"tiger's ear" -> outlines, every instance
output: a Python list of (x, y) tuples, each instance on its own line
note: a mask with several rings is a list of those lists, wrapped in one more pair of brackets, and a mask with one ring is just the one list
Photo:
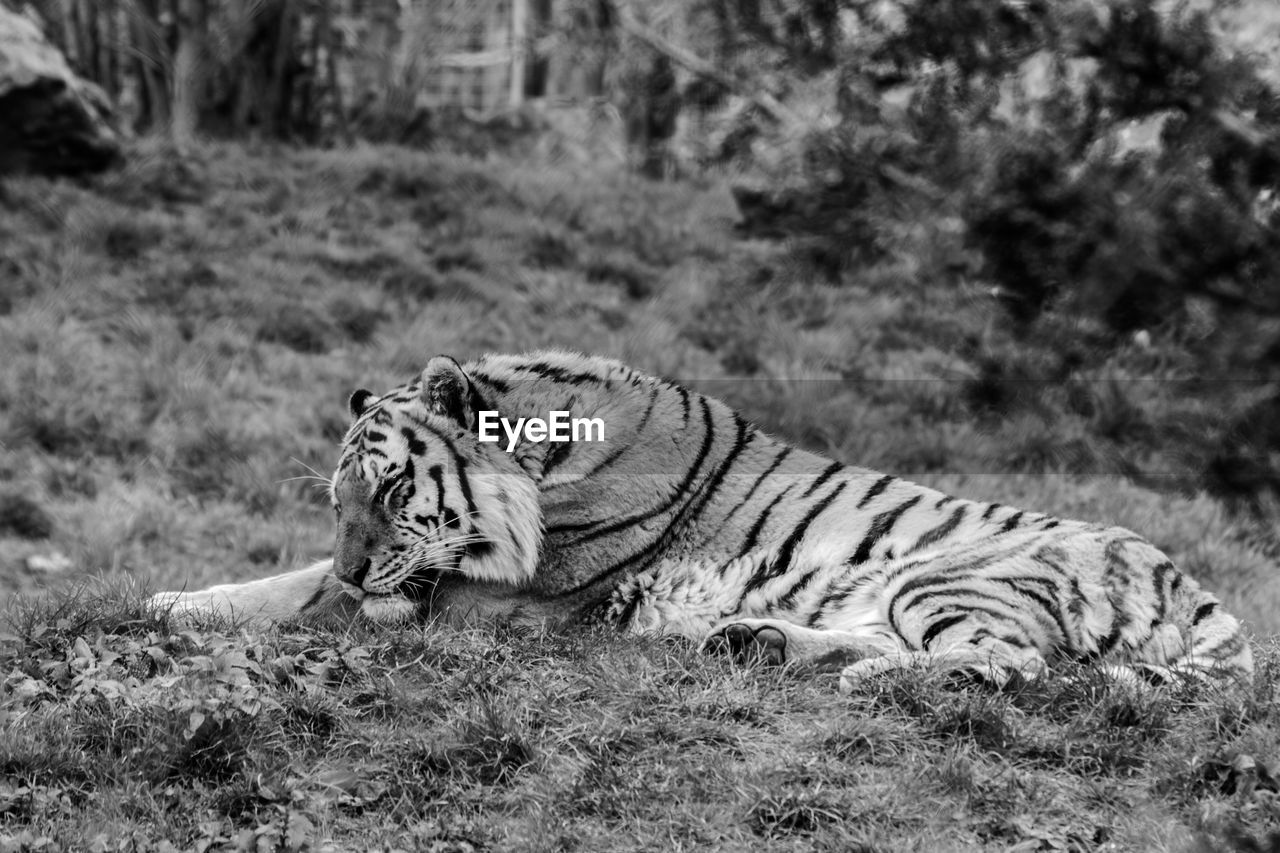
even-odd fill
[(458, 362), (450, 356), (441, 355), (431, 358), (421, 375), (422, 399), (432, 413), (450, 418), (469, 430), (474, 426), (475, 416), (470, 404), (473, 392), (470, 380)]
[(371, 400), (377, 396), (367, 389), (358, 389), (350, 395), (348, 402), (350, 412), (353, 418), (357, 418), (363, 414), (367, 409)]

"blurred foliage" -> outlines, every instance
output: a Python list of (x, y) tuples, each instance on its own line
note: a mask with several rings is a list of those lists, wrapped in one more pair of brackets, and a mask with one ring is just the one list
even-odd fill
[(1280, 182), (1280, 101), (1247, 59), (1221, 50), (1205, 11), (1158, 10), (1150, 0), (1054, 3), (1001, 3), (956, 0), (944, 3), (852, 3), (855, 25), (840, 58), (839, 122), (810, 134), (803, 189), (812, 211), (844, 210), (844, 217), (812, 216), (803, 225), (848, 246), (848, 217), (866, 221), (871, 240), (886, 220), (921, 213), (909, 196), (923, 196), (933, 209), (963, 217), (968, 245), (982, 253), (983, 271), (1001, 289), (1013, 318), (1028, 323), (1050, 306), (1095, 314), (1117, 333), (1149, 328), (1171, 319), (1187, 296), (1204, 295), (1224, 305), (1280, 314), (1274, 187)]
[[(1187, 449), (1203, 459), (1199, 484), (1256, 506), (1260, 492), (1280, 490), (1276, 430), (1264, 428), (1280, 405), (1280, 226), (1280, 100), (1251, 57), (1231, 51), (1209, 10), (1143, 0), (1044, 2), (853, 0), (843, 5), (843, 38), (835, 55), (837, 119), (808, 127), (801, 168), (769, 174), (767, 189), (741, 188), (736, 192), (748, 232), (793, 238), (832, 281), (872, 259), (894, 253), (942, 259), (927, 275), (992, 284), (1013, 333), (1033, 345), (1055, 349), (1070, 363), (1057, 379), (1084, 375), (1117, 346), (1166, 336), (1195, 357), (1199, 377), (1247, 377), (1267, 384), (1261, 401), (1219, 426), (1215, 446)], [(819, 29), (829, 3), (790, 2), (793, 19)]]

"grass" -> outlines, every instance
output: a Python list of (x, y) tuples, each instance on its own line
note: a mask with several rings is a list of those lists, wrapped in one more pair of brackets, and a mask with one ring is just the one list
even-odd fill
[(1087, 677), (1000, 693), (910, 673), (885, 677), (850, 698), (837, 694), (832, 675), (726, 665), (681, 641), (656, 641), (589, 631), (571, 635), (489, 630), (458, 632), (416, 627), (393, 633), (361, 625), (340, 633), (300, 628), (227, 635), (222, 627), (180, 628), (147, 611), (136, 588), (98, 590), (25, 606), (3, 647), (8, 734), (0, 745), (0, 819), (7, 830), (47, 836), (74, 850), (98, 837), (108, 850), (131, 836), (220, 849), (246, 831), (294, 850), (293, 841), (337, 846), (595, 850), (713, 847), (778, 849), (971, 849), (1025, 845), (1025, 849), (1151, 849), (1215, 849), (1267, 838), (1280, 818), (1276, 787), (1261, 757), (1277, 745), (1274, 677), (1280, 646), (1263, 644), (1263, 675), (1255, 689), (1133, 695)]
[[(0, 647), (0, 849), (275, 849), (377, 847), (419, 849), (1076, 849), (1261, 850), (1277, 844), (1279, 597), (1272, 532), (1187, 486), (1188, 463), (1170, 449), (1195, 439), (1213, 408), (1173, 340), (1123, 350), (1056, 382), (1062, 340), (1015, 341), (999, 329), (985, 288), (907, 252), (825, 284), (788, 247), (734, 239), (732, 204), (723, 184), (654, 184), (605, 170), (560, 170), (372, 147), (330, 152), (210, 145), (185, 162), (144, 143), (125, 172), (86, 185), (10, 179), (0, 207), (0, 571), (13, 608)], [(1252, 690), (1126, 696), (1088, 677), (999, 694), (911, 673), (884, 679), (850, 697), (837, 695), (833, 677), (730, 666), (679, 643), (604, 635), (298, 628), (248, 635), (217, 624), (186, 630), (141, 607), (142, 591), (260, 576), (325, 556), (332, 518), (311, 476), (331, 469), (351, 389), (399, 384), (439, 351), (464, 356), (544, 346), (603, 352), (726, 398), (768, 429), (836, 458), (912, 477), (955, 493), (1128, 526), (1149, 536), (1247, 621), (1259, 647), (1260, 677)], [(56, 553), (73, 566), (59, 575), (34, 568)]]

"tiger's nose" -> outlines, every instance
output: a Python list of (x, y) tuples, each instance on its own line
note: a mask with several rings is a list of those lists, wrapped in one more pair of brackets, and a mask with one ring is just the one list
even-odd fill
[(348, 573), (339, 573), (339, 579), (348, 584), (361, 588), (371, 566), (371, 558), (365, 558), (358, 568), (354, 572)]

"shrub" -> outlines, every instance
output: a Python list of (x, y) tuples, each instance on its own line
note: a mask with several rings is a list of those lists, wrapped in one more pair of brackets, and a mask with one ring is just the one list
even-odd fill
[(39, 504), (27, 497), (16, 493), (0, 493), (0, 534), (14, 536), (27, 539), (46, 539), (52, 535), (54, 528), (53, 520)]
[[(922, 277), (950, 278), (976, 271), (993, 290), (1022, 348), (1048, 350), (1064, 343), (1058, 328), (1086, 329), (1088, 339), (1062, 374), (1027, 377), (1070, 382), (1101, 366), (1137, 334), (1159, 335), (1188, 354), (1198, 375), (1271, 376), (1280, 358), (1280, 221), (1274, 201), (1280, 182), (1280, 100), (1247, 57), (1231, 53), (1219, 41), (1207, 12), (1144, 0), (991, 3), (978, 0), (926, 2), (850, 3), (853, 22), (836, 61), (838, 121), (811, 129), (794, 164), (765, 193), (740, 188), (737, 195), (749, 232), (791, 239), (802, 262), (840, 282), (849, 268), (892, 253), (910, 258)], [(1275, 437), (1221, 385), (1215, 425), (1169, 448), (1200, 472), (1196, 483), (1256, 507), (1262, 492), (1280, 492)], [(975, 404), (1003, 409), (1003, 377), (985, 376), (971, 388)], [(1112, 432), (1102, 438), (1139, 447), (1150, 435), (1125, 436), (1107, 418), (1094, 418), (1090, 427)], [(1027, 398), (1054, 393), (1052, 381), (1028, 387)]]

